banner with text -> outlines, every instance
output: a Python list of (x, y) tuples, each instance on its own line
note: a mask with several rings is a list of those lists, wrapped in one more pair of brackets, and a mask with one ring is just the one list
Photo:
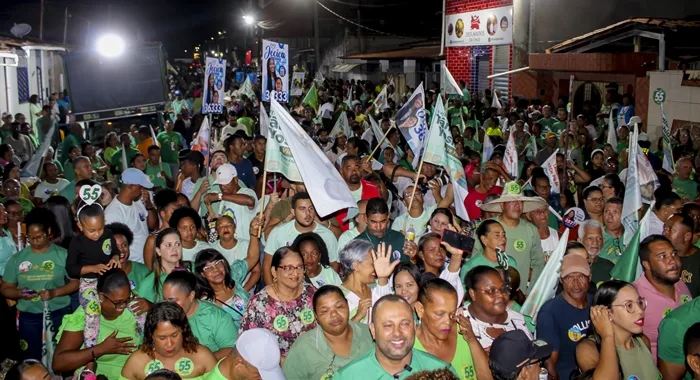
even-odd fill
[(263, 101), (269, 102), (272, 97), (279, 102), (287, 103), (289, 94), (289, 74), (288, 45), (271, 41), (263, 40), (263, 55), (262, 82), (261, 89)]
[(224, 103), (223, 105), (226, 65), (226, 60), (213, 57), (207, 57), (205, 61), (205, 73), (206, 85), (204, 85), (202, 114), (219, 114), (224, 113)]
[(446, 47), (465, 46), (494, 45), (507, 45), (512, 43), (513, 27), (513, 6), (494, 8), (471, 12), (447, 15), (445, 22), (445, 43)]

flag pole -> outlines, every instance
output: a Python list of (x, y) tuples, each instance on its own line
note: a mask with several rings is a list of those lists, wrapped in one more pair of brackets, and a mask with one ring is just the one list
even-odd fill
[(377, 150), (378, 149), (379, 149), (387, 137), (389, 132), (394, 128), (394, 125), (391, 125), (387, 131), (383, 136), (381, 140), (379, 141), (377, 145), (372, 152), (368, 157), (368, 161), (371, 160), (371, 159)]
[[(267, 178), (267, 169), (266, 171), (267, 164), (267, 160), (265, 160), (264, 165), (264, 169), (262, 185), (262, 194), (261, 198), (262, 202), (259, 215), (261, 220), (262, 220), (265, 207), (264, 200), (266, 190), (267, 182), (266, 184)], [(258, 234), (259, 235), (261, 234), (263, 225), (262, 222), (259, 227)], [(273, 191), (274, 193), (274, 188)]]
[[(418, 183), (424, 160), (424, 157), (421, 157), (421, 158), (418, 169), (416, 173), (416, 177), (414, 181), (414, 184), (411, 195), (411, 199), (410, 199), (407, 211), (407, 213), (410, 213), (415, 193), (418, 186)], [(403, 229), (405, 232), (406, 225), (408, 221), (408, 216), (404, 221)], [(410, 216), (410, 214), (407, 215)]]

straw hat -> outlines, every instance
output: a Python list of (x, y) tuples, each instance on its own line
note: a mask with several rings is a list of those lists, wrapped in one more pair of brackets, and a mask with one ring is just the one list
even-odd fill
[(488, 212), (501, 213), (502, 211), (500, 204), (508, 202), (523, 202), (523, 213), (527, 213), (544, 207), (549, 207), (546, 201), (540, 197), (526, 197), (521, 194), (521, 186), (515, 181), (507, 182), (504, 188), (501, 197), (488, 203), (480, 205), (481, 210)]

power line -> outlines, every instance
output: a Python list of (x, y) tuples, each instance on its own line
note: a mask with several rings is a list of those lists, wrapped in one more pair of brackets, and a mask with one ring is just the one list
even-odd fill
[(357, 23), (342, 16), (333, 11), (327, 7), (317, 0), (316, 3), (330, 13), (344, 21), (360, 28), (368, 30), (379, 34), (396, 37), (405, 38), (415, 38), (417, 37), (402, 36), (389, 33), (370, 28)]

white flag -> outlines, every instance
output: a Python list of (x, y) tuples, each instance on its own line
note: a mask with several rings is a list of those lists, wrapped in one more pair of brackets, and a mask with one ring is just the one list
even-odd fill
[(158, 142), (157, 137), (153, 128), (150, 124), (149, 126), (151, 135), (152, 141), (153, 139), (153, 144), (159, 147), (160, 147), (160, 143)]
[[(365, 141), (366, 141), (371, 147), (374, 136), (374, 135), (373, 131), (371, 127), (368, 127), (363, 133), (361, 137), (361, 139)], [(381, 138), (381, 137), (382, 136), (378, 137)]]
[(613, 116), (613, 109), (611, 108), (609, 117), (607, 143), (611, 145), (613, 150), (617, 153), (617, 133), (615, 129), (614, 121)]
[(375, 113), (379, 113), (383, 111), (384, 109), (388, 108), (387, 88), (386, 84), (377, 96), (373, 103), (375, 111)]
[(643, 153), (641, 149), (637, 149), (638, 183), (640, 187), (640, 192), (643, 204), (651, 204), (654, 200), (654, 193), (660, 185), (658, 178), (647, 156)]
[(42, 163), (42, 159), (46, 154), (53, 139), (56, 128), (56, 124), (54, 123), (47, 134), (45, 136), (38, 150), (34, 154), (29, 161), (25, 166), (22, 171), (28, 173), (32, 176), (40, 176), (41, 167)]
[[(374, 119), (371, 115), (369, 117), (372, 131), (377, 141), (378, 144), (384, 135), (384, 134), (380, 126)], [(381, 148), (382, 152), (385, 148), (390, 147), (388, 140), (388, 139), (384, 139), (381, 144)]]
[(350, 129), (348, 120), (346, 112), (341, 112), (340, 116), (337, 120), (333, 128), (329, 134), (329, 136), (335, 139), (342, 133), (348, 138), (355, 136)]
[(348, 110), (352, 110), (353, 109), (352, 100), (352, 87), (349, 87), (347, 93), (347, 97), (345, 102), (348, 108)]
[(423, 155), (424, 143), (427, 132), (427, 124), (425, 108), (424, 92), (423, 83), (421, 82), (403, 107), (399, 109), (395, 116), (396, 123), (399, 130), (403, 135), (414, 154), (414, 158), (412, 163), (413, 167), (418, 168), (420, 159)]
[(499, 99), (495, 89), (492, 94), (493, 94), (492, 104), (491, 107), (498, 109), (502, 108), (502, 106)]
[(560, 149), (556, 149), (541, 166), (544, 169), (545, 173), (549, 179), (551, 190), (552, 193), (559, 194), (561, 193), (559, 176), (558, 175), (558, 170), (556, 162), (556, 156)]
[(246, 78), (243, 84), (240, 89), (240, 93), (245, 95), (251, 100), (255, 98), (255, 94), (253, 88), (252, 89), (252, 84), (249, 76), (246, 76)]
[(340, 174), (319, 147), (305, 131), (283, 107), (275, 100), (271, 98), (271, 108), (274, 112), (282, 134), (291, 152), (297, 167), (317, 212), (321, 218), (343, 209), (348, 209), (348, 217), (351, 218), (357, 215), (357, 205), (349, 188)]
[(486, 134), (484, 136), (484, 140), (482, 153), (482, 157), (481, 161), (485, 163), (485, 162), (489, 160), (492, 153), (493, 153), (494, 147), (491, 141), (489, 136)]
[(394, 87), (396, 91), (396, 88), (394, 80), (394, 76), (392, 75), (389, 80), (389, 83), (387, 83), (391, 86), (395, 86)]
[(442, 68), (442, 82), (441, 86), (444, 90), (446, 94), (452, 94), (462, 96), (462, 91), (457, 83), (445, 65), (443, 63)]
[(626, 247), (631, 240), (639, 225), (639, 221), (637, 212), (642, 206), (641, 187), (639, 181), (639, 172), (637, 162), (638, 158), (637, 151), (639, 150), (638, 141), (638, 127), (635, 122), (632, 132), (629, 137), (629, 145), (628, 166), (626, 178), (624, 199), (622, 211), (622, 223), (625, 228), (623, 242)]
[(672, 174), (675, 173), (675, 168), (673, 156), (671, 148), (671, 143), (672, 139), (670, 129), (668, 122), (667, 117), (664, 110), (663, 103), (659, 103), (660, 107), (662, 120), (663, 149), (664, 153), (662, 169)]
[(503, 159), (503, 163), (508, 173), (510, 174), (512, 178), (518, 178), (518, 154), (514, 138), (514, 131), (511, 131), (509, 135), (508, 141), (506, 147)]
[(260, 126), (260, 134), (268, 139), (269, 139), (268, 130), (269, 122), (269, 118), (266, 111), (264, 106), (261, 103), (260, 108), (260, 122), (259, 120)]

